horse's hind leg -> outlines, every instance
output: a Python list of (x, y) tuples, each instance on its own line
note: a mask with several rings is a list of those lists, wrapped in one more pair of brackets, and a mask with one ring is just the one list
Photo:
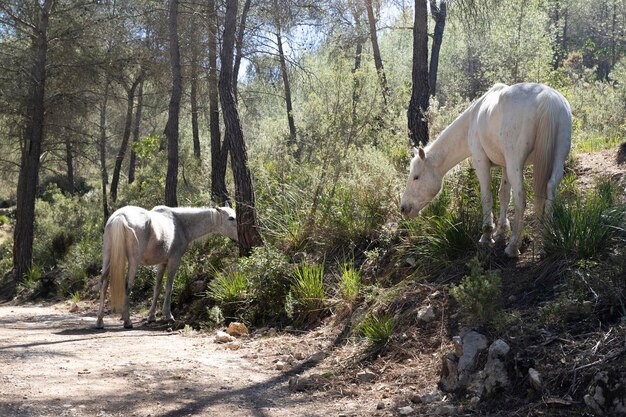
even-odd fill
[(511, 194), (511, 185), (508, 179), (505, 166), (502, 169), (502, 177), (498, 194), (500, 206), (497, 230), (494, 236), (497, 240), (506, 238), (510, 229), (510, 223), (507, 217), (507, 213), (510, 202)]
[(156, 314), (157, 302), (161, 291), (163, 278), (165, 270), (166, 264), (159, 264), (157, 267), (157, 274), (155, 280), (153, 295), (152, 303), (148, 315), (147, 321), (152, 322), (156, 321)]
[(124, 328), (128, 329), (133, 328), (133, 324), (130, 318), (129, 307), (129, 303), (130, 293), (133, 286), (134, 280), (138, 267), (138, 262), (130, 258), (128, 269), (128, 276), (126, 282), (126, 288), (124, 300), (124, 305), (123, 312), (122, 316), (124, 324)]
[(512, 229), (512, 234), (509, 243), (505, 249), (506, 256), (517, 258), (520, 255), (519, 246), (523, 230), (523, 225), (524, 213), (526, 205), (526, 195), (523, 180), (523, 164), (518, 164), (512, 163), (507, 165), (507, 177), (511, 184), (514, 194), (515, 214)]
[(480, 187), (481, 198), (483, 218), (482, 227), (482, 235), (479, 241), (482, 244), (488, 244), (490, 245), (494, 243), (492, 236), (495, 227), (492, 210), (493, 206), (493, 199), (491, 191), (491, 163), (484, 152), (473, 152), (472, 163), (475, 169), (478, 179)]
[(175, 275), (180, 264), (181, 258), (179, 257), (171, 257), (168, 262), (167, 269), (167, 278), (165, 292), (165, 296), (163, 304), (163, 316), (164, 320), (170, 321), (174, 321), (174, 318), (171, 312), (171, 301), (172, 289)]
[(104, 328), (103, 318), (104, 314), (105, 297), (108, 285), (108, 270), (103, 271), (101, 278), (100, 293), (100, 303), (98, 311), (97, 316), (96, 328), (100, 329)]

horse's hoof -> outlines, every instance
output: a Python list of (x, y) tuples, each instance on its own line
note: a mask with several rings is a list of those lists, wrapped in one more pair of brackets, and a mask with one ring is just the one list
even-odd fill
[(493, 246), (495, 243), (495, 242), (490, 236), (486, 236), (484, 235), (480, 238), (479, 242), (480, 244), (489, 246)]
[(104, 328), (104, 324), (102, 319), (98, 319), (96, 323), (96, 329), (102, 329)]
[(124, 326), (124, 328), (128, 329), (132, 329), (133, 327), (133, 326), (132, 322), (131, 322), (126, 323), (125, 321)]
[(156, 322), (156, 316), (154, 315), (149, 315), (147, 318), (147, 322), (150, 323)]
[(520, 250), (514, 247), (506, 247), (505, 250), (505, 255), (509, 257), (510, 258), (518, 258), (520, 255)]

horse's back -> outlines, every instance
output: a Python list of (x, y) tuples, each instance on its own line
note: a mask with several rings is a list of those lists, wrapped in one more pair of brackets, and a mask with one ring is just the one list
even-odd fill
[(531, 83), (521, 83), (510, 86), (499, 85), (491, 89), (483, 98), (477, 109), (474, 120), (476, 125), (477, 140), (493, 162), (498, 165), (506, 165), (506, 161), (512, 158), (520, 158), (528, 163), (532, 163), (534, 148), (538, 145), (535, 140), (537, 130), (543, 118), (550, 118), (558, 129), (571, 130), (571, 112), (566, 99), (557, 91), (543, 84)]

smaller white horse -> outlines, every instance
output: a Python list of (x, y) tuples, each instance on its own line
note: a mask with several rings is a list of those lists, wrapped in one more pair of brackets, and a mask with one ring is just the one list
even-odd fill
[[(471, 156), (480, 187), (483, 216), (481, 243), (494, 244), (493, 237), (505, 237), (510, 226), (506, 216), (512, 188), (514, 193), (515, 213), (510, 241), (504, 252), (511, 257), (518, 257), (526, 199), (523, 181), (524, 165), (534, 164), (534, 175), (535, 212), (540, 217), (551, 212), (551, 207), (557, 187), (563, 175), (564, 164), (571, 147), (572, 118), (569, 103), (558, 91), (541, 84), (523, 83), (511, 86), (496, 84), (466, 110), (431, 143), (424, 149), (415, 149), (415, 156), (412, 161), (406, 189), (401, 201), (401, 213), (408, 218), (415, 217), (441, 190), (444, 175), (460, 162)], [(493, 165), (502, 166), (502, 181), (499, 189), (500, 209), (497, 232), (492, 236), (495, 226), (492, 212), (493, 202), (490, 186)]]
[[(211, 208), (172, 208), (165, 206), (157, 206), (150, 211), (134, 206), (125, 206), (114, 212), (108, 220), (104, 229), (103, 262), (100, 292), (100, 305), (98, 313), (96, 327), (104, 328), (103, 320), (105, 297), (109, 280), (111, 285), (111, 305), (114, 312), (121, 310), (125, 328), (132, 328), (129, 312), (128, 296), (133, 284), (137, 270), (140, 265), (157, 265), (157, 272), (152, 303), (148, 315), (148, 322), (155, 321), (156, 305), (161, 290), (164, 273), (167, 267), (167, 278), (165, 296), (163, 304), (163, 319), (170, 321), (174, 319), (171, 313), (171, 297), (174, 278), (184, 253), (191, 242), (211, 233), (217, 233), (237, 241), (237, 224), (234, 210), (229, 207)], [(128, 262), (128, 275), (124, 273)]]

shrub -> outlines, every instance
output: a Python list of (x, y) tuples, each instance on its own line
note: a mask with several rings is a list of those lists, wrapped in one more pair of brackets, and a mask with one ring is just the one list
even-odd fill
[(326, 303), (326, 299), (323, 282), (324, 272), (324, 266), (321, 264), (310, 264), (305, 263), (295, 268), (291, 283), (288, 300), (289, 308), (292, 316), (296, 322), (304, 324), (310, 324), (318, 320), (324, 311)]
[(235, 268), (222, 272), (217, 273), (215, 277), (208, 286), (207, 295), (214, 299), (221, 310), (222, 314), (222, 319), (233, 319), (237, 317), (240, 309), (246, 301), (248, 296), (249, 284), (247, 278), (243, 272)]
[(470, 275), (465, 275), (460, 284), (451, 287), (450, 293), (460, 305), (461, 309), (469, 316), (470, 321), (480, 324), (486, 324), (492, 319), (494, 314), (498, 307), (499, 300), (501, 293), (501, 279), (499, 271), (486, 271), (481, 264), (478, 257), (473, 257), (468, 264), (470, 268)]
[(623, 231), (620, 227), (626, 213), (625, 207), (617, 202), (615, 184), (605, 180), (602, 180), (595, 185), (595, 190), (582, 195), (575, 194), (568, 198), (557, 198), (553, 206), (552, 216), (543, 221), (543, 235), (544, 249), (549, 256), (573, 259), (580, 259), (596, 257), (601, 251), (615, 240)]

